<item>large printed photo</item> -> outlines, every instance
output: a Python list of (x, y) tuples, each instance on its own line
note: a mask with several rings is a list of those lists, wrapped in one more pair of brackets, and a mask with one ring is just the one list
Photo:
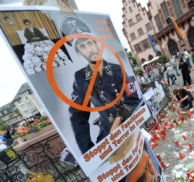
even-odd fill
[(83, 12), (70, 13), (66, 13), (55, 10), (46, 10), (44, 7), (44, 11), (10, 11), (0, 11), (0, 23), (4, 36), (8, 40), (10, 49), (17, 56), (19, 65), (33, 90), (36, 94), (53, 123), (68, 147), (86, 174), (89, 175), (113, 154), (133, 133), (136, 128), (141, 126), (150, 116), (149, 111), (145, 103), (133, 72), (125, 53), (121, 45), (109, 16), (108, 15), (87, 13)]
[(114, 152), (111, 157), (96, 170), (94, 171), (90, 177), (90, 179), (94, 182), (109, 182), (113, 181), (128, 182), (160, 182), (164, 181), (163, 174), (163, 172), (157, 160), (146, 139), (139, 129), (136, 129), (133, 135), (124, 142), (119, 149)]

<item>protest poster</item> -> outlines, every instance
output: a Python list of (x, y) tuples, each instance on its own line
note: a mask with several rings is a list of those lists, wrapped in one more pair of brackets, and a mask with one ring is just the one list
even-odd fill
[(158, 81), (153, 82), (155, 83), (155, 85), (154, 92), (156, 96), (159, 103), (164, 99), (165, 95), (164, 91), (161, 84), (159, 83), (158, 82)]
[(148, 144), (147, 140), (139, 128), (137, 128), (133, 134), (129, 137), (129, 141), (126, 140), (121, 146), (118, 150), (115, 151), (109, 159), (105, 162), (96, 170), (91, 174), (90, 178), (92, 182), (110, 182), (114, 181), (129, 182), (146, 181), (150, 182), (152, 181), (159, 182), (166, 181), (163, 172), (162, 168), (161, 168), (159, 163)]
[(144, 94), (144, 97), (148, 106), (149, 107), (153, 117), (155, 118), (158, 113), (160, 112), (161, 108), (159, 102), (158, 95), (158, 91), (156, 94), (155, 89), (151, 88)]
[(135, 130), (139, 127), (151, 116), (148, 108), (144, 101), (142, 94), (124, 50), (119, 40), (110, 18), (108, 14), (89, 13), (76, 11), (73, 13), (65, 13), (54, 7), (41, 7), (26, 6), (22, 7), (4, 7), (0, 9), (0, 25), (4, 39), (31, 87), (60, 135), (80, 166), (88, 177), (114, 153), (126, 140), (132, 136)]

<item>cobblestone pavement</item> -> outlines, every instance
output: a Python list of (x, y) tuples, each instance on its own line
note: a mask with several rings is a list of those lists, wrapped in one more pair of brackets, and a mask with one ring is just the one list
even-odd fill
[[(167, 131), (167, 136), (165, 140), (160, 139), (162, 140), (159, 141), (159, 145), (154, 148), (154, 152), (155, 154), (159, 154), (163, 160), (165, 164), (169, 164), (169, 165), (168, 169), (167, 167), (164, 172), (167, 178), (167, 182), (175, 182), (177, 177), (181, 176), (182, 177), (184, 182), (188, 181), (187, 180), (186, 173), (184, 173), (190, 169), (194, 169), (194, 151), (188, 148), (188, 144), (192, 144), (193, 148), (194, 146), (194, 138), (192, 135), (194, 132), (194, 120), (188, 120), (190, 121), (186, 121), (183, 125), (183, 128), (169, 129)], [(175, 144), (176, 139), (177, 140), (178, 140), (180, 144), (178, 148)], [(183, 159), (179, 159), (179, 153), (182, 153), (184, 157)], [(187, 139), (185, 141), (182, 137), (182, 133), (186, 135)]]

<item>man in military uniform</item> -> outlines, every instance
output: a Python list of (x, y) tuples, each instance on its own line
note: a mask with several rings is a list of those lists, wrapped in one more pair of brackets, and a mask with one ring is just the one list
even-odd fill
[[(84, 69), (78, 70), (75, 74), (75, 79), (73, 84), (73, 88), (72, 99), (76, 104), (82, 105), (84, 101), (93, 72), (96, 62), (100, 61), (100, 64), (98, 72), (88, 104), (88, 108), (92, 104), (96, 107), (104, 106), (110, 103), (115, 100), (117, 96), (120, 92), (122, 88), (123, 78), (123, 74), (120, 65), (106, 62), (107, 61), (102, 58), (98, 60), (97, 59), (99, 52), (99, 47), (96, 41), (86, 38), (79, 38), (73, 40), (72, 45), (75, 49), (78, 55), (82, 56), (88, 61), (88, 65)], [(132, 76), (127, 76), (125, 72), (124, 74), (126, 77), (127, 82), (125, 86), (125, 91), (119, 102), (110, 108), (99, 112), (100, 116), (94, 123), (94, 124), (99, 126), (100, 130), (97, 139), (97, 143), (101, 140), (128, 118), (132, 115), (132, 113), (136, 110), (143, 104), (143, 100), (139, 98), (134, 82), (137, 80)], [(94, 144), (91, 140), (89, 122), (90, 112), (87, 112), (71, 107), (69, 109), (72, 128), (74, 132), (75, 138), (80, 149), (82, 153), (84, 153), (94, 146)], [(79, 34), (81, 29), (79, 27)]]

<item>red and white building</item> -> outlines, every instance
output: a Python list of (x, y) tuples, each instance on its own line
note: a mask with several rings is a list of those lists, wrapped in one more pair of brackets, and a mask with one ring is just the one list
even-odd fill
[[(194, 47), (194, 20), (191, 18), (194, 17), (194, 0), (150, 0), (147, 5), (147, 9), (143, 7), (135, 0), (122, 0), (123, 4), (123, 32), (138, 63), (139, 64), (147, 60), (150, 60), (154, 57), (158, 55), (165, 55), (168, 57), (169, 55), (176, 54), (176, 52), (181, 52), (185, 49), (189, 50), (192, 47)], [(170, 17), (174, 17), (178, 25), (184, 34), (183, 40), (179, 40), (169, 18)], [(155, 42), (155, 46), (157, 50), (157, 53), (154, 53), (149, 40), (147, 34), (151, 34), (154, 38)]]

